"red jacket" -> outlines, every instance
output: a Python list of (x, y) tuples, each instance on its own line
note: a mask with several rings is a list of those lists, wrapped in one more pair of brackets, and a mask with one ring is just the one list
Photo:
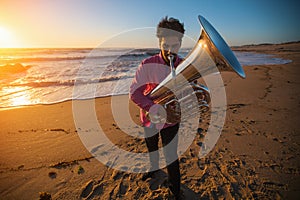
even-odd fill
[[(134, 78), (130, 87), (130, 96), (131, 100), (137, 104), (141, 108), (140, 113), (140, 118), (143, 126), (149, 127), (152, 123), (146, 118), (144, 110), (148, 112), (151, 106), (155, 104), (149, 96), (148, 96), (155, 87), (161, 82), (170, 74), (171, 70), (169, 64), (168, 66), (160, 53), (146, 59), (142, 61), (137, 70)], [(177, 56), (174, 64), (175, 69), (178, 66), (182, 59)], [(164, 128), (175, 125), (176, 124), (164, 124)]]

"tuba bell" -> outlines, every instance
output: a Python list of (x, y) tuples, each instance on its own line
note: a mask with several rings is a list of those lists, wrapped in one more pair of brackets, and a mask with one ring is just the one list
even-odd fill
[[(206, 86), (197, 83), (197, 79), (207, 75), (222, 71), (231, 71), (237, 73), (240, 77), (245, 78), (245, 74), (243, 69), (230, 48), (221, 36), (205, 18), (199, 15), (198, 17), (201, 27), (201, 34), (195, 46), (182, 62), (174, 70), (172, 59), (170, 57), (170, 65), (173, 70), (153, 91), (149, 94), (154, 103), (162, 105), (166, 111), (167, 115), (163, 120), (159, 116), (156, 118), (152, 118), (152, 122), (157, 123), (164, 121), (166, 123), (177, 123), (183, 120), (181, 116), (184, 112), (186, 117), (195, 116), (196, 113), (201, 113), (209, 111), (210, 95), (209, 90)], [(209, 60), (213, 59), (213, 64), (201, 56), (205, 51), (209, 55)], [(180, 108), (180, 105), (184, 102), (188, 106), (184, 108)], [(196, 111), (191, 112), (192, 108), (197, 107)], [(196, 100), (191, 97), (197, 97)]]

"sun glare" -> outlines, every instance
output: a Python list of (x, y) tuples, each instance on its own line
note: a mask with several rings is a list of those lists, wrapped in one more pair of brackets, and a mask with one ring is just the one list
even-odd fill
[(11, 33), (8, 29), (5, 28), (0, 26), (0, 48), (11, 48), (16, 47), (16, 44), (14, 39)]
[(14, 88), (9, 87), (5, 87), (1, 89), (3, 90), (1, 91), (4, 95), (5, 93), (7, 98), (8, 96), (10, 103), (10, 105), (15, 106), (29, 105), (32, 103), (31, 100), (32, 99), (31, 94), (28, 90), (28, 88), (24, 87), (12, 87)]

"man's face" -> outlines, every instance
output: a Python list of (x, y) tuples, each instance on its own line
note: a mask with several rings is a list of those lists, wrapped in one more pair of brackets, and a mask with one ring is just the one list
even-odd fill
[(162, 52), (162, 55), (166, 61), (169, 61), (168, 56), (168, 55), (173, 54), (173, 55), (177, 55), (179, 50), (181, 46), (181, 41), (178, 37), (174, 36), (168, 36), (166, 37), (162, 37), (161, 40), (160, 44), (160, 48)]

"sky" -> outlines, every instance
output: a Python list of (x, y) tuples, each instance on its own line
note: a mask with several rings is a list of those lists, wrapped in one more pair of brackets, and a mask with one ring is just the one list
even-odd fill
[(123, 47), (138, 46), (152, 47), (158, 44), (155, 35), (155, 28), (157, 24), (164, 16), (175, 17), (185, 24), (187, 40), (186, 46), (192, 45), (191, 41), (197, 40), (200, 34), (200, 26), (197, 18), (199, 14), (207, 19), (224, 38), (230, 46), (266, 43), (280, 43), (300, 40), (300, 14), (299, 10), (300, 1), (296, 0), (185, 0), (178, 1), (160, 0), (45, 0), (0, 0), (0, 47), (32, 47), (36, 48), (45, 47), (78, 47), (117, 46)]

